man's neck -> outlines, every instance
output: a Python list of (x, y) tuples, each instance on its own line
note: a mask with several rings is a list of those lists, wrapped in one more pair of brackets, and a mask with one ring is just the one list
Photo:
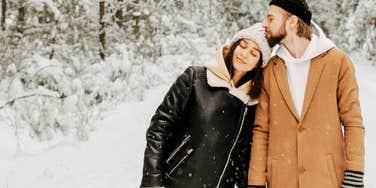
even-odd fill
[(287, 49), (291, 55), (291, 56), (295, 58), (299, 58), (303, 56), (310, 42), (311, 41), (305, 38), (294, 35), (292, 36), (286, 36), (286, 38), (281, 41), (281, 45), (282, 43)]

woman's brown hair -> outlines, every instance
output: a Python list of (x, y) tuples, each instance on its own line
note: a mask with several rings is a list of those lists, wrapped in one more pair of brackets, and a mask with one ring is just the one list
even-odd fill
[[(260, 55), (260, 58), (258, 63), (255, 68), (245, 74), (240, 80), (237, 85), (241, 85), (250, 80), (252, 80), (252, 84), (250, 92), (248, 93), (251, 98), (253, 99), (257, 99), (261, 93), (263, 78), (263, 71), (262, 64), (263, 60), (262, 59), (262, 55)], [(224, 58), (225, 63), (231, 77), (232, 78), (234, 74), (234, 69), (232, 59), (235, 49), (240, 43), (242, 39), (241, 39), (237, 41), (230, 47), (230, 48), (227, 54)]]

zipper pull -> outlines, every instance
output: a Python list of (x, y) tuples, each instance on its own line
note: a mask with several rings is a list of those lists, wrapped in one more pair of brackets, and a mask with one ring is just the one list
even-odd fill
[(187, 150), (187, 154), (191, 154), (194, 150), (192, 147), (191, 149)]

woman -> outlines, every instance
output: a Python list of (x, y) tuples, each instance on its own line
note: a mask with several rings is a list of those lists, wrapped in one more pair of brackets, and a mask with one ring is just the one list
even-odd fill
[(247, 186), (247, 180), (253, 124), (255, 113), (255, 106), (258, 102), (257, 98), (260, 93), (262, 81), (262, 68), (265, 67), (270, 58), (270, 50), (264, 35), (264, 30), (260, 24), (256, 24), (251, 27), (241, 31), (234, 36), (229, 47), (223, 47), (218, 54), (210, 63), (196, 67), (190, 67), (177, 79), (168, 92), (163, 101), (152, 118), (151, 123), (146, 135), (147, 143), (145, 151), (143, 174), (141, 187), (148, 187), (195, 188), (202, 187), (233, 188), (235, 184), (241, 188)]

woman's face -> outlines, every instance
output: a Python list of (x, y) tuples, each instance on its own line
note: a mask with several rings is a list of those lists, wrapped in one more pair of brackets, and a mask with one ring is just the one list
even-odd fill
[(261, 51), (257, 44), (253, 41), (248, 39), (241, 39), (240, 43), (235, 49), (232, 60), (233, 65), (235, 72), (237, 71), (246, 72), (251, 71), (258, 63), (261, 55)]

